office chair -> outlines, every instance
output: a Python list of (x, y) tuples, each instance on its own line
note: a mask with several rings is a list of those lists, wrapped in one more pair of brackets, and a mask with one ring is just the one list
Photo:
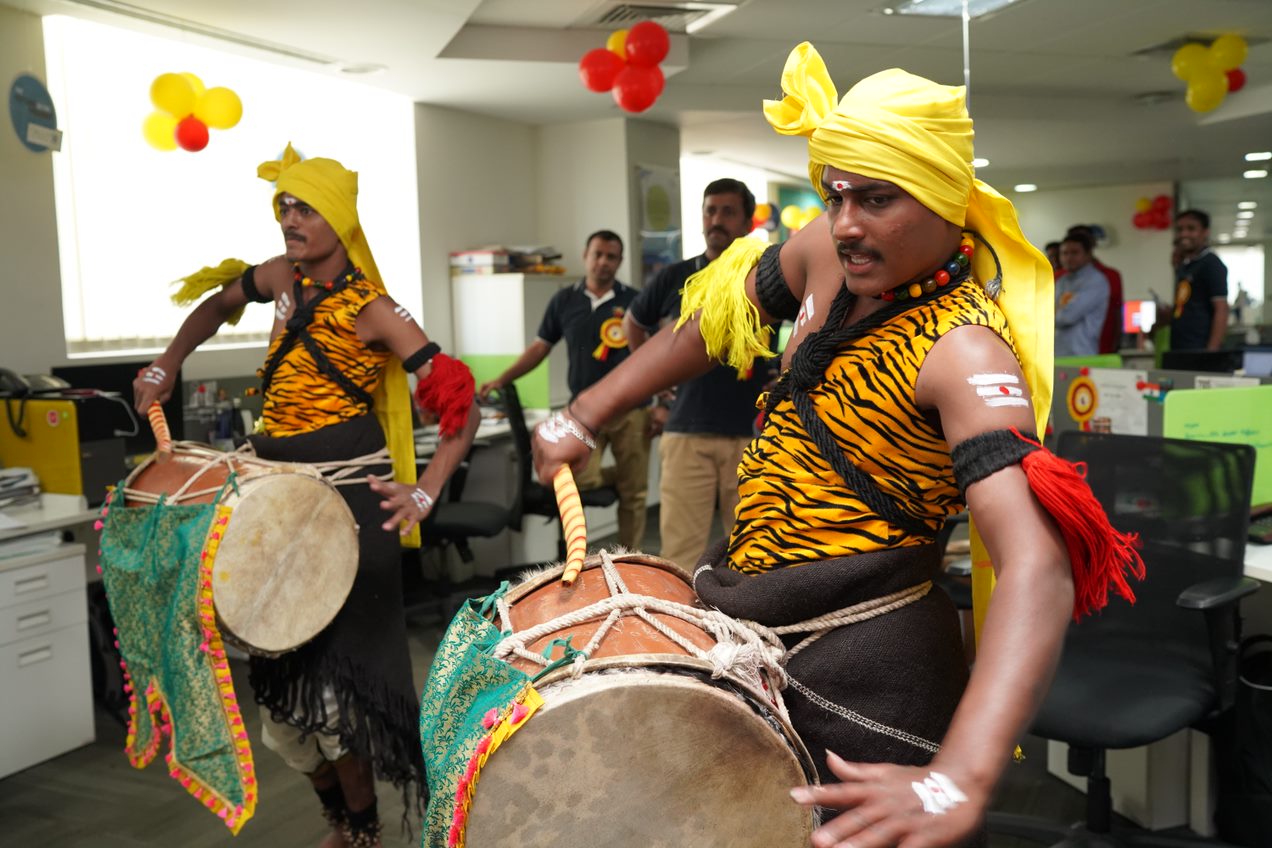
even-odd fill
[[(510, 384), (501, 390), (502, 397), (509, 423), (518, 460), (520, 500), (522, 514), (539, 515), (558, 521), (558, 560), (565, 560), (565, 540), (560, 529), (559, 516), (554, 490), (542, 484), (535, 478), (531, 446), (531, 439), (515, 385)], [(607, 507), (617, 502), (617, 491), (612, 487), (600, 487), (579, 492), (584, 507)]]
[(1060, 436), (1057, 453), (1069, 461), (1086, 462), (1090, 486), (1118, 530), (1140, 533), (1147, 577), (1133, 586), (1138, 601), (1133, 605), (1113, 596), (1104, 610), (1069, 626), (1057, 674), (1031, 730), (1034, 735), (1069, 744), (1069, 772), (1088, 777), (1086, 821), (1070, 826), (1001, 813), (989, 814), (989, 832), (1072, 847), (1187, 846), (1223, 844), (1141, 831), (1113, 834), (1111, 826), (1111, 786), (1104, 767), (1106, 750), (1147, 746), (1186, 728), (1205, 730), (1234, 705), (1237, 684), (1236, 647), (1241, 637), (1238, 601), (1258, 589), (1258, 582), (1242, 575), (1255, 451), (1251, 446), (1067, 431)]

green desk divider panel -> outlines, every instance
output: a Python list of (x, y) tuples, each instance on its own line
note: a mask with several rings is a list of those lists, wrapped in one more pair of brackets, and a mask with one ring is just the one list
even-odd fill
[[(531, 371), (515, 381), (521, 405), (525, 409), (550, 409), (549, 368), (549, 361), (546, 359)], [(508, 354), (463, 355), (459, 358), (472, 370), (477, 387), (498, 377), (519, 358), (520, 353)]]
[(1272, 502), (1272, 385), (1244, 388), (1170, 391), (1165, 397), (1163, 431), (1164, 437), (1213, 442), (1251, 444), (1256, 450), (1256, 457), (1252, 501), (1256, 504)]
[(1122, 368), (1122, 357), (1118, 354), (1096, 354), (1098, 355), (1084, 356), (1056, 357), (1054, 365), (1058, 368), (1062, 367), (1077, 368), (1085, 367), (1106, 368)]

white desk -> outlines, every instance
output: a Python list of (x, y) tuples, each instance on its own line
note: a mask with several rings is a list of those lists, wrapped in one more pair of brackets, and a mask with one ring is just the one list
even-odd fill
[(1272, 545), (1264, 545), (1248, 543), (1246, 548), (1244, 573), (1266, 583), (1272, 583)]

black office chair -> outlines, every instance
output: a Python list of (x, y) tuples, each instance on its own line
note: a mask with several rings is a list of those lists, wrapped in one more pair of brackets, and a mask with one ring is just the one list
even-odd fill
[(1257, 590), (1258, 582), (1242, 575), (1255, 452), (1250, 446), (1131, 436), (1069, 432), (1061, 434), (1057, 453), (1070, 461), (1086, 462), (1088, 482), (1118, 530), (1140, 533), (1147, 577), (1133, 586), (1138, 601), (1132, 605), (1114, 596), (1105, 610), (1070, 626), (1056, 677), (1030, 732), (1069, 744), (1069, 772), (1088, 777), (1086, 822), (1070, 826), (999, 813), (990, 813), (989, 832), (1071, 847), (1186, 846), (1223, 844), (1144, 831), (1111, 832), (1111, 786), (1105, 771), (1105, 751), (1146, 746), (1187, 727), (1207, 731), (1234, 703), (1236, 688), (1236, 647), (1240, 638), (1239, 599)]
[[(559, 514), (553, 489), (538, 482), (534, 472), (530, 435), (515, 386), (510, 384), (501, 390), (517, 456), (520, 473), (519, 485), (522, 515), (541, 515), (558, 522), (558, 560), (564, 560), (566, 552), (564, 539), (559, 522)], [(607, 507), (617, 502), (617, 491), (612, 487), (600, 487), (579, 492), (583, 506)]]

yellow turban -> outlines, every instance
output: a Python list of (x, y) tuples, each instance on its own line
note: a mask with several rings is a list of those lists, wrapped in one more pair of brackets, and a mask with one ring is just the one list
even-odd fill
[[(285, 192), (303, 201), (319, 213), (338, 235), (353, 265), (360, 270), (368, 282), (383, 294), (387, 292), (360, 224), (357, 212), (357, 173), (346, 169), (338, 161), (322, 158), (302, 160), (289, 143), (281, 160), (262, 163), (258, 168), (258, 177), (276, 182), (273, 204), (276, 219), (281, 218), (277, 199)], [(395, 480), (413, 485), (417, 479), (409, 386), (400, 359), (391, 356), (384, 377), (373, 395), (375, 412), (382, 426), (393, 463)], [(409, 546), (419, 547), (419, 536), (417, 527), (403, 542)]]
[(973, 125), (965, 107), (964, 88), (940, 85), (896, 68), (864, 78), (840, 99), (820, 56), (809, 42), (798, 45), (788, 57), (782, 76), (783, 101), (765, 101), (765, 117), (779, 133), (809, 137), (810, 175), (813, 187), (822, 194), (822, 172), (828, 166), (897, 184), (944, 220), (978, 233), (992, 250), (978, 249), (973, 258), (973, 275), (983, 283), (1002, 277), (997, 301), (1008, 322), (1026, 381), (1032, 393), (1037, 430), (1043, 434), (1050, 406), (1053, 378), (1054, 276), (1049, 262), (1021, 233), (1013, 205), (990, 186), (975, 178), (973, 167)]
[[(983, 284), (1001, 279), (997, 302), (1008, 322), (1022, 370), (1031, 392), (1038, 435), (1045, 433), (1053, 385), (1054, 277), (1050, 263), (1022, 236), (1013, 204), (973, 174), (973, 124), (966, 110), (964, 88), (940, 85), (896, 68), (862, 79), (840, 100), (820, 55), (807, 41), (793, 49), (782, 74), (783, 101), (765, 101), (765, 117), (780, 134), (808, 136), (811, 184), (823, 196), (822, 173), (827, 166), (896, 184), (943, 219), (977, 233), (990, 249), (979, 244), (973, 258), (973, 276)], [(994, 579), (987, 553), (973, 522), (972, 543), (976, 630), (979, 637)]]

